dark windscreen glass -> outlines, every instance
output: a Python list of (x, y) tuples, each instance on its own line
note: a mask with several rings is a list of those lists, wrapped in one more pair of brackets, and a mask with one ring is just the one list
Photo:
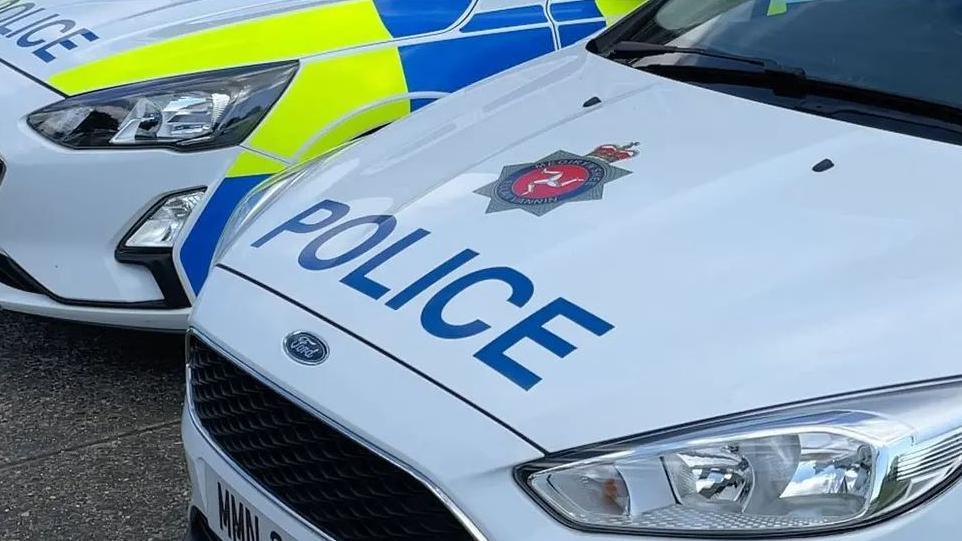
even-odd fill
[(863, 87), (962, 107), (962, 0), (655, 0), (636, 14), (629, 40), (685, 47), (693, 47), (733, 54), (771, 59), (783, 65), (804, 69), (809, 77)]

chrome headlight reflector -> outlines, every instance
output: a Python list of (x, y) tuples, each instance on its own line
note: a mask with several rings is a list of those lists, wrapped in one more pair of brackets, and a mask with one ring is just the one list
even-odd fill
[(127, 85), (78, 95), (39, 110), (28, 116), (27, 123), (46, 138), (60, 145), (75, 149), (164, 147), (182, 151), (204, 150), (239, 145), (256, 127), (282, 94), (297, 71), (298, 62), (285, 62), (201, 73)]
[(726, 537), (788, 536), (833, 533), (875, 523), (912, 508), (939, 493), (962, 476), (962, 382), (927, 385), (793, 407), (591, 447), (553, 456), (518, 468), (518, 478), (525, 488), (554, 515), (572, 527), (593, 531), (647, 535)]

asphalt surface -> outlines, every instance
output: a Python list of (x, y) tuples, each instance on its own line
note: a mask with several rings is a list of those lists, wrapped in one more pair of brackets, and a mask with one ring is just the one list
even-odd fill
[(175, 335), (157, 335), (68, 324), (0, 312), (0, 539), (16, 541), (102, 540), (106, 539), (181, 540), (185, 526), (185, 511), (189, 494), (179, 432), (179, 419), (184, 387), (183, 338)]

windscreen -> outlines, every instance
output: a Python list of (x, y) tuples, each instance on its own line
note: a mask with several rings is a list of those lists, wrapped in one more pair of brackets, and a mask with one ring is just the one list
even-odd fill
[(634, 14), (632, 34), (625, 38), (634, 41), (702, 49), (773, 60), (782, 65), (802, 69), (810, 77), (962, 107), (962, 71), (958, 68), (962, 59), (962, 0), (658, 0)]

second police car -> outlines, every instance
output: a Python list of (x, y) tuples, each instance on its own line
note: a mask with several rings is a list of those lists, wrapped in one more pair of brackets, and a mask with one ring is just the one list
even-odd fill
[(191, 321), (188, 394), (183, 431), (193, 489), (190, 540), (451, 540), (614, 541), (627, 538), (761, 539), (821, 537), (833, 541), (952, 541), (962, 527), (962, 336), (962, 256), (957, 248), (962, 214), (962, 83), (956, 69), (962, 49), (962, 3), (946, 0), (654, 0), (583, 48), (560, 51), (475, 86), (348, 148), (264, 183), (240, 206)]
[(95, 323), (183, 331), (191, 302), (204, 281), (219, 234), (238, 200), (266, 176), (376, 129), (462, 86), (584, 38), (639, 5), (640, 0), (241, 0), (88, 2), (73, 0), (0, 0), (0, 308)]

